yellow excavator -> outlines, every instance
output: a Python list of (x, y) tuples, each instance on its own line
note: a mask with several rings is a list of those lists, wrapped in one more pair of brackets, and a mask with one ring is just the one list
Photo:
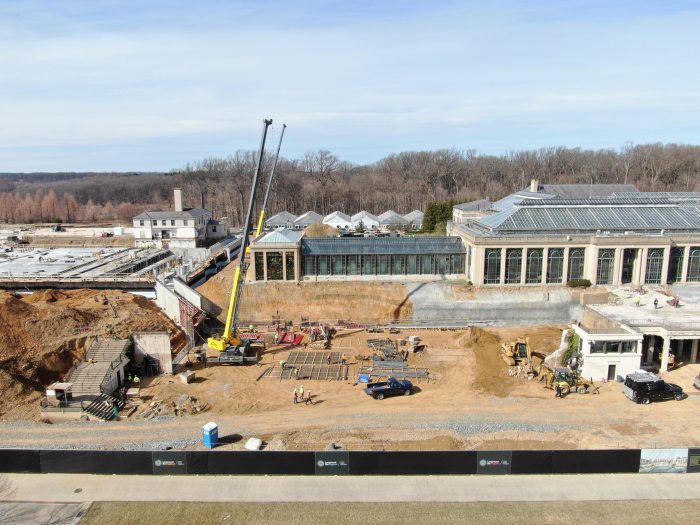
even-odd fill
[(234, 364), (257, 361), (257, 355), (249, 356), (250, 341), (239, 337), (237, 324), (240, 301), (245, 275), (248, 265), (247, 257), (252, 218), (264, 154), (264, 150), (268, 129), (273, 121), (269, 119), (265, 119), (257, 164), (252, 185), (249, 204), (243, 229), (238, 265), (235, 271), (234, 276), (231, 295), (223, 334), (210, 337), (207, 341), (209, 348), (219, 352), (219, 357), (207, 357), (207, 363)]
[(502, 343), (501, 348), (501, 356), (505, 363), (510, 366), (514, 366), (517, 364), (523, 364), (527, 366), (531, 366), (532, 358), (529, 342), (529, 338), (525, 337), (519, 337), (517, 340), (509, 343)]
[(545, 381), (545, 388), (555, 389), (558, 384), (564, 396), (571, 392), (576, 392), (580, 394), (593, 393), (595, 394), (599, 393), (599, 388), (590, 381), (573, 372), (568, 368), (561, 367), (551, 368), (543, 364), (540, 368), (539, 374), (539, 381)]

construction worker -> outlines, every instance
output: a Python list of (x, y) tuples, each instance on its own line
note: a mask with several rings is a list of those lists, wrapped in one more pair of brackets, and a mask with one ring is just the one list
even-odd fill
[(249, 326), (249, 330), (252, 334), (254, 332), (255, 328), (256, 327), (252, 324), (250, 324)]
[(329, 354), (327, 358), (328, 365), (331, 365), (331, 354)]
[(654, 305), (654, 306), (655, 311), (658, 307), (658, 298), (655, 298), (653, 303)]
[(285, 368), (286, 364), (286, 360), (280, 360), (280, 365), (283, 371)]
[(293, 394), (293, 403), (296, 404), (298, 403), (298, 393), (296, 388), (295, 387)]
[(341, 357), (341, 363), (342, 365), (346, 365), (347, 361), (347, 357), (346, 354), (343, 353)]
[(90, 358), (88, 358), (87, 362), (89, 363), (87, 364), (93, 365), (94, 363), (93, 359), (91, 356)]
[(139, 379), (138, 375), (135, 375), (133, 379), (134, 384), (137, 386), (140, 384), (140, 377)]
[(301, 400), (304, 400), (304, 387), (303, 383), (300, 387), (299, 391)]
[(309, 403), (313, 405), (314, 404), (312, 398), (311, 391), (309, 390), (307, 394), (307, 396), (305, 404), (309, 404)]
[(273, 341), (275, 345), (278, 344), (279, 338), (279, 332), (275, 331), (274, 335), (273, 336)]
[(561, 385), (558, 382), (555, 386), (555, 397), (562, 398), (563, 398)]
[(298, 368), (294, 368), (293, 372), (294, 378), (298, 380), (299, 373), (299, 369)]

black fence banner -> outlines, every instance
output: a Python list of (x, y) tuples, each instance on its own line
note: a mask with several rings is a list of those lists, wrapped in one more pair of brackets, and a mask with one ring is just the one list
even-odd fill
[(327, 451), (323, 452), (315, 452), (315, 475), (346, 475), (350, 473), (349, 464), (349, 453), (346, 451)]

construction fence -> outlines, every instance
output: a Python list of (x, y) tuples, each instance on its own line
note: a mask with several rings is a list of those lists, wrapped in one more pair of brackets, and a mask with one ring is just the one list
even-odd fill
[(429, 452), (327, 451), (323, 452), (233, 451), (140, 451), (0, 449), (0, 472), (9, 473), (157, 474), (278, 475), (463, 475), (633, 473), (641, 472), (668, 473), (700, 472), (700, 448), (684, 449), (553, 450), (549, 451), (516, 450), (512, 451), (441, 451)]

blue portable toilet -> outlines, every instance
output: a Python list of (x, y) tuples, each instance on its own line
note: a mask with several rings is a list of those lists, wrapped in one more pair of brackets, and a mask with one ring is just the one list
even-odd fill
[(203, 426), (203, 442), (204, 446), (211, 449), (218, 445), (218, 425), (213, 422), (209, 422)]
[(369, 383), (370, 378), (369, 374), (359, 374), (358, 379), (359, 382), (362, 383)]

